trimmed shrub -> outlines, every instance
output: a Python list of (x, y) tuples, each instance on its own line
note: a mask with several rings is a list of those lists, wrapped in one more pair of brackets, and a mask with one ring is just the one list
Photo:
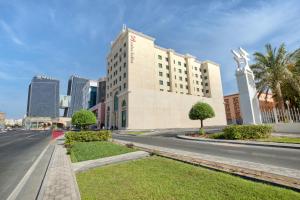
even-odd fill
[(270, 136), (272, 131), (272, 127), (268, 125), (232, 125), (225, 127), (223, 130), (224, 134), (223, 135), (225, 139), (233, 139), (231, 140), (239, 139), (243, 140), (248, 139), (255, 139), (266, 138)]
[(96, 124), (96, 118), (95, 114), (91, 111), (82, 109), (74, 113), (74, 115), (72, 117), (72, 125), (75, 125), (77, 128), (86, 130), (88, 127), (88, 126)]
[(103, 130), (99, 131), (89, 131), (71, 132), (67, 132), (65, 135), (65, 144), (67, 147), (71, 147), (74, 143), (75, 142), (82, 142), (101, 141), (109, 141), (107, 140), (111, 138), (111, 132), (107, 130)]
[[(211, 118), (215, 117), (215, 113), (213, 109), (209, 104), (203, 102), (199, 102), (195, 104), (194, 104), (190, 110), (189, 113), (189, 118), (192, 120), (200, 120), (201, 126), (201, 130), (203, 127), (203, 120), (210, 118)], [(203, 132), (204, 134), (204, 129)], [(202, 134), (202, 131), (201, 132)]]

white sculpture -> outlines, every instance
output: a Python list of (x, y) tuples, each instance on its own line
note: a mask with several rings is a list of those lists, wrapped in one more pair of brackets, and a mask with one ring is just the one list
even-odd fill
[(243, 119), (243, 123), (246, 124), (260, 124), (261, 122), (261, 117), (257, 95), (257, 92), (254, 79), (254, 75), (252, 71), (249, 66), (249, 55), (245, 50), (240, 47), (237, 51), (233, 50), (230, 51), (233, 53), (234, 57), (233, 57), (237, 64), (236, 77), (239, 91), (240, 101), (241, 112)]
[(238, 52), (234, 51), (236, 50), (231, 50), (231, 51), (234, 55), (234, 59), (237, 63), (238, 67), (239, 70), (242, 66), (243, 63), (244, 66), (242, 67), (249, 68), (249, 54), (242, 48), (240, 46)]

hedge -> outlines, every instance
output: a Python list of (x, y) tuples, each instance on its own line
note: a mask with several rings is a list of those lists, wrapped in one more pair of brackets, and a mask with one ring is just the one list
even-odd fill
[(102, 130), (100, 131), (89, 131), (71, 132), (67, 132), (65, 135), (65, 144), (68, 148), (69, 147), (75, 142), (82, 142), (101, 141), (106, 141), (111, 138), (111, 132), (107, 130)]
[(223, 134), (225, 139), (233, 139), (231, 140), (239, 139), (243, 140), (248, 139), (255, 139), (266, 138), (270, 136), (272, 131), (272, 127), (268, 125), (232, 125), (225, 127), (223, 130), (224, 134)]

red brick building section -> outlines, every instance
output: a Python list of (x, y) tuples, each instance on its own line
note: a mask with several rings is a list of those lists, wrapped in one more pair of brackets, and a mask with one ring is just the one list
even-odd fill
[[(224, 97), (224, 102), (227, 124), (242, 124), (243, 118), (242, 120), (242, 115), (240, 109), (240, 101), (239, 94), (237, 93), (225, 96)], [(262, 93), (259, 99), (259, 102), (261, 110), (269, 110), (275, 107), (275, 104), (274, 99), (273, 99), (271, 94), (268, 94), (266, 97), (266, 94)]]

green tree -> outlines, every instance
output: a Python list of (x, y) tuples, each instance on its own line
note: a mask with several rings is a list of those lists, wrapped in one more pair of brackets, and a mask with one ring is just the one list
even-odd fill
[(77, 128), (82, 129), (86, 129), (91, 125), (96, 124), (96, 117), (94, 113), (90, 111), (82, 109), (74, 113), (72, 117), (72, 124), (76, 126)]
[(256, 81), (256, 85), (258, 92), (258, 97), (264, 92), (268, 94), (272, 92), (273, 96), (278, 104), (279, 107), (284, 107), (284, 101), (283, 86), (286, 84), (290, 85), (293, 91), (300, 95), (300, 86), (299, 82), (295, 82), (295, 77), (291, 71), (290, 71), (288, 66), (292, 63), (297, 63), (297, 57), (298, 53), (294, 54), (288, 54), (285, 48), (285, 44), (281, 44), (277, 51), (277, 48), (272, 48), (271, 44), (266, 44), (265, 46), (266, 50), (266, 54), (258, 52), (254, 52), (254, 57), (255, 63), (251, 67), (254, 73)]
[(209, 104), (201, 102), (197, 102), (199, 103), (194, 104), (191, 109), (189, 113), (189, 118), (192, 120), (200, 120), (201, 124), (201, 128), (203, 131), (203, 120), (207, 119), (208, 118), (213, 118), (215, 115), (215, 113), (213, 109)]

